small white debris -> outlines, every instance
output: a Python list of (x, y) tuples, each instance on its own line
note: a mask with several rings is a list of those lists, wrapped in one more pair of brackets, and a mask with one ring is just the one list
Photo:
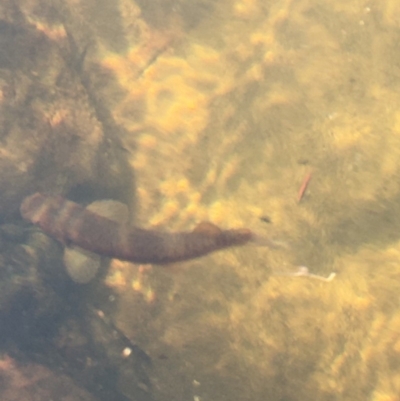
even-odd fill
[(126, 358), (130, 356), (132, 352), (132, 349), (128, 347), (127, 347), (123, 349), (122, 354), (123, 357)]

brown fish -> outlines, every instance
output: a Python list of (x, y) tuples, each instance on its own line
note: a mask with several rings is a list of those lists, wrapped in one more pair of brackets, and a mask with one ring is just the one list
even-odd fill
[(144, 263), (163, 264), (195, 258), (227, 247), (243, 245), (254, 239), (254, 234), (247, 228), (224, 230), (209, 222), (200, 223), (192, 232), (163, 232), (126, 226), (92, 212), (78, 204), (58, 196), (48, 196), (38, 193), (26, 197), (19, 208), (23, 218), (40, 227), (44, 232), (53, 237), (65, 245), (72, 244), (101, 255), (137, 263)]

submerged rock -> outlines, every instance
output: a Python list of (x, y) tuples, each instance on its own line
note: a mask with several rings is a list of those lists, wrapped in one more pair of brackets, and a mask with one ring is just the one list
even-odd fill
[(37, 190), (65, 195), (88, 196), (92, 199), (114, 197), (130, 203), (132, 195), (132, 173), (126, 161), (126, 155), (118, 135), (121, 130), (97, 100), (96, 93), (92, 88), (89, 77), (84, 73), (85, 45), (78, 45), (64, 26), (58, 22), (57, 28), (53, 25), (46, 27), (31, 22), (32, 16), (24, 14), (23, 9), (16, 13), (14, 6), (3, 4), (0, 8), (0, 169), (2, 173), (0, 177), (0, 220), (11, 220), (17, 216), (19, 204), (25, 196)]

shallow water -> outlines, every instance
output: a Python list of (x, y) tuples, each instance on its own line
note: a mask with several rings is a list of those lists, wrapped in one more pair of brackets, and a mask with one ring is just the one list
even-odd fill
[[(139, 225), (166, 229), (189, 229), (204, 219), (225, 227), (247, 226), (261, 234), (289, 245), (283, 249), (252, 247), (223, 251), (208, 257), (170, 267), (141, 267), (114, 261), (106, 282), (119, 293), (120, 301), (115, 321), (122, 331), (148, 352), (155, 362), (152, 375), (156, 400), (343, 400), (397, 401), (400, 390), (398, 355), (400, 351), (398, 296), (400, 288), (400, 129), (399, 96), (400, 57), (398, 51), (400, 5), (393, 1), (383, 1), (378, 4), (342, 0), (323, 3), (313, 0), (267, 2), (260, 0), (173, 2), (121, 0), (112, 4), (71, 1), (72, 17), (83, 14), (83, 21), (96, 36), (96, 46), (87, 57), (108, 72), (99, 91), (116, 122), (128, 133), (122, 138), (135, 174), (138, 206), (135, 218)], [(335, 271), (335, 278), (328, 282), (297, 274), (299, 266), (306, 266), (311, 273), (325, 277)], [(312, 175), (302, 196), (298, 193), (307, 175)], [(120, 381), (129, 396), (129, 382)]]
[[(399, 282), (399, 169), (400, 133), (398, 105), (398, 5), (388, 1), (373, 6), (360, 2), (333, 2), (295, 1), (266, 2), (246, 0), (220, 3), (206, 11), (195, 27), (185, 25), (185, 14), (167, 15), (180, 23), (148, 28), (154, 33), (140, 45), (133, 43), (124, 52), (104, 57), (104, 62), (117, 76), (125, 95), (113, 110), (116, 119), (137, 132), (129, 140), (137, 146), (131, 157), (137, 176), (140, 211), (138, 218), (143, 225), (159, 225), (169, 229), (191, 227), (197, 221), (208, 219), (224, 226), (245, 225), (291, 245), (284, 251), (250, 247), (221, 253), (180, 266), (177, 275), (154, 268), (148, 273), (130, 273), (136, 292), (121, 288), (120, 319), (126, 333), (135, 333), (152, 355), (166, 355), (155, 371), (160, 399), (227, 399), (234, 400), (365, 399), (382, 400), (397, 399), (400, 388), (395, 354), (399, 353), (397, 297)], [(334, 272), (338, 273), (331, 283), (284, 274), (296, 271), (299, 264), (325, 277)], [(148, 64), (137, 75), (134, 65), (143, 48), (150, 52)], [(302, 181), (310, 172), (312, 176), (300, 203), (297, 198)], [(140, 120), (133, 118), (132, 110), (142, 110)], [(146, 306), (145, 288), (153, 293)], [(140, 309), (139, 320), (130, 308)]]
[[(259, 248), (249, 248), (225, 252), (187, 264), (187, 269), (170, 277), (154, 268), (152, 273), (132, 276), (152, 288), (155, 299), (143, 308), (139, 294), (123, 292), (120, 317), (127, 332), (140, 333), (147, 350), (169, 356), (156, 367), (160, 399), (216, 399), (245, 400), (354, 399), (397, 400), (399, 389), (397, 355), (399, 351), (398, 327), (399, 251), (399, 129), (398, 96), (397, 5), (392, 1), (373, 6), (358, 2), (282, 2), (238, 1), (233, 4), (222, 2), (195, 27), (182, 33), (133, 83), (127, 79), (127, 96), (114, 113), (128, 124), (131, 104), (136, 99), (144, 104), (143, 131), (134, 138), (138, 146), (132, 162), (137, 171), (141, 222), (171, 228), (190, 227), (196, 221), (208, 219), (226, 226), (245, 225), (292, 244), (285, 252)], [(338, 273), (332, 282), (280, 275), (295, 270), (297, 265), (306, 265), (314, 274)], [(296, 201), (301, 182), (311, 172), (312, 176), (301, 202)], [(132, 304), (142, 309), (139, 323), (128, 311)], [(128, 63), (124, 54), (118, 62)], [(268, 215), (269, 224), (260, 220)]]

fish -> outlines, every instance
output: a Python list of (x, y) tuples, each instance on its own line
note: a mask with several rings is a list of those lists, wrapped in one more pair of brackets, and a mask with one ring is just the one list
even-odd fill
[(255, 240), (256, 237), (252, 230), (245, 228), (223, 229), (210, 222), (201, 222), (192, 231), (166, 232), (142, 228), (119, 223), (115, 221), (99, 215), (74, 202), (59, 196), (55, 196), (38, 193), (34, 193), (23, 200), (20, 207), (21, 216), (26, 220), (39, 227), (47, 234), (54, 238), (65, 246), (74, 245), (103, 256), (143, 264), (157, 264), (162, 265), (197, 258), (219, 250), (231, 247), (244, 245)]

